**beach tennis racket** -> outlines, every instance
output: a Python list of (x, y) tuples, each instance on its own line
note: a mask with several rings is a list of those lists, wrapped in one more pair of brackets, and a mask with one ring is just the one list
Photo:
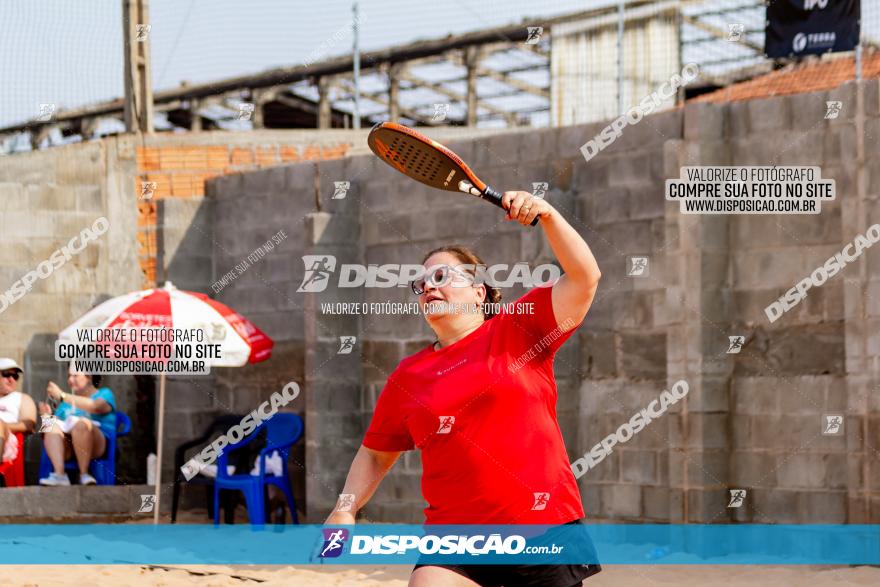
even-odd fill
[[(444, 191), (463, 192), (482, 199), (506, 210), (502, 202), (502, 194), (486, 184), (451, 150), (416, 131), (400, 124), (391, 122), (384, 122), (374, 125), (368, 136), (368, 146), (377, 156), (389, 165), (405, 175), (421, 183)], [(536, 217), (530, 225), (535, 226), (540, 219)]]

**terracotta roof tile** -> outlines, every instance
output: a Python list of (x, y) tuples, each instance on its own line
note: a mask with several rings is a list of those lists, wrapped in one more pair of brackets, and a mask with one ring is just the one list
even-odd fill
[[(693, 98), (690, 102), (722, 102), (741, 101), (785, 95), (831, 90), (855, 78), (854, 67), (854, 56), (809, 62), (778, 70)], [(862, 62), (863, 79), (880, 78), (880, 51), (864, 51)]]

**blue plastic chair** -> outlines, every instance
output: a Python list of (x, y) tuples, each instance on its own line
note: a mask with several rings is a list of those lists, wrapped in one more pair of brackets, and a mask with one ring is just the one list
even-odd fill
[[(251, 525), (264, 525), (266, 521), (266, 506), (265, 495), (267, 484), (275, 485), (284, 493), (294, 525), (299, 523), (288, 468), (290, 449), (301, 437), (303, 432), (303, 422), (299, 415), (287, 413), (277, 413), (271, 418), (265, 421), (248, 437), (235, 444), (231, 444), (224, 448), (217, 461), (217, 476), (214, 483), (214, 524), (219, 526), (220, 508), (220, 489), (240, 490), (244, 495)], [(266, 446), (261, 450), (257, 459), (259, 475), (241, 474), (228, 475), (227, 469), (229, 454), (253, 441), (263, 429), (266, 434)], [(279, 451), (282, 461), (282, 476), (266, 475), (265, 466), (266, 457), (275, 451)]]
[[(131, 430), (131, 422), (127, 415), (116, 411), (116, 434), (107, 437), (106, 449), (103, 457), (91, 460), (89, 467), (90, 474), (95, 478), (98, 485), (116, 485), (116, 467), (117, 439), (129, 434)], [(39, 479), (46, 478), (53, 469), (51, 462), (43, 446), (39, 470)], [(65, 462), (65, 471), (79, 472), (79, 467), (75, 457)]]

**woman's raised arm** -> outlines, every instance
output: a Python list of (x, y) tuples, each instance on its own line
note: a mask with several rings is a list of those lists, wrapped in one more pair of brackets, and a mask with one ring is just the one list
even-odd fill
[(561, 329), (565, 331), (580, 323), (588, 311), (594, 297), (601, 275), (597, 262), (586, 242), (574, 228), (563, 218), (561, 214), (546, 201), (523, 191), (510, 191), (504, 193), (502, 201), (508, 210), (508, 217), (519, 221), (525, 225), (530, 225), (534, 217), (540, 217), (540, 226), (544, 231), (551, 247), (564, 273), (553, 287), (552, 296), (554, 314)]

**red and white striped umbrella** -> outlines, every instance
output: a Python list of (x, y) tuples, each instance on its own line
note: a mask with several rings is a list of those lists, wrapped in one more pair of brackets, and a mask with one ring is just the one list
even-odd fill
[[(77, 340), (77, 329), (137, 328), (203, 329), (207, 343), (220, 344), (220, 359), (207, 359), (212, 366), (234, 367), (267, 360), (271, 355), (274, 342), (251, 322), (233, 310), (201, 293), (179, 290), (168, 281), (163, 288), (149, 289), (127, 294), (105, 301), (89, 311), (59, 334), (61, 340)], [(160, 510), (161, 466), (163, 455), (164, 408), (165, 398), (165, 373), (160, 375), (157, 460), (155, 491), (154, 523), (158, 523)]]
[(102, 303), (90, 310), (58, 335), (61, 340), (77, 340), (76, 330), (85, 329), (130, 328), (149, 328), (200, 329), (205, 331), (206, 342), (220, 345), (220, 359), (210, 359), (211, 366), (240, 366), (265, 360), (271, 356), (273, 342), (269, 337), (247, 319), (223, 304), (201, 293), (179, 290), (167, 281), (163, 288), (138, 291), (116, 297)]

